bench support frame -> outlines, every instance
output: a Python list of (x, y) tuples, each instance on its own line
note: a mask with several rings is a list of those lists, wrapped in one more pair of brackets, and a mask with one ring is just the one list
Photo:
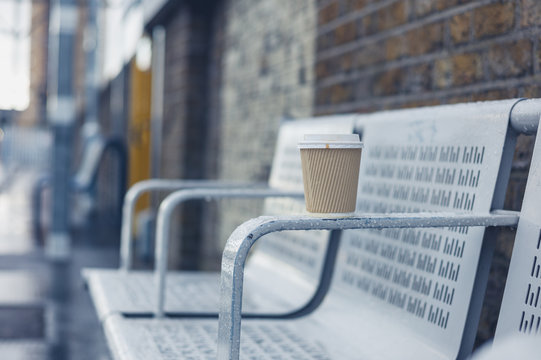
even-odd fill
[(508, 211), (495, 211), (489, 214), (437, 213), (375, 214), (357, 215), (347, 218), (330, 218), (305, 216), (295, 217), (273, 217), (263, 216), (247, 221), (233, 232), (227, 241), (222, 260), (221, 291), (218, 336), (218, 360), (238, 360), (240, 353), (240, 339), (243, 283), (245, 262), (250, 249), (258, 239), (269, 233), (290, 230), (330, 230), (400, 228), (471, 226), (482, 226), (486, 227), (503, 226), (516, 226), (520, 213)]

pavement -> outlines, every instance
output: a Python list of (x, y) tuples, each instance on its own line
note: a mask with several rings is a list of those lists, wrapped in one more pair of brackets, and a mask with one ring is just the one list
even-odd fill
[(90, 266), (109, 267), (118, 267), (118, 233), (115, 227), (103, 223), (98, 226), (96, 221), (72, 233), (72, 252), (69, 261), (58, 263), (51, 262), (45, 256), (42, 248), (32, 237), (31, 231), (30, 190), (37, 176), (31, 172), (19, 171), (0, 187), (0, 359), (13, 360), (62, 360), (66, 359), (89, 360), (111, 360), (102, 329), (80, 275), (81, 268)]

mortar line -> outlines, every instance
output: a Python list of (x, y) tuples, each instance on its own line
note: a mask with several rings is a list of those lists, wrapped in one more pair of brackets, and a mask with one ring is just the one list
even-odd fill
[[(357, 80), (367, 75), (392, 69), (418, 65), (429, 62), (445, 58), (451, 56), (484, 50), (491, 45), (514, 41), (532, 36), (537, 36), (541, 35), (541, 27), (537, 27), (522, 30), (496, 38), (492, 38), (469, 44), (465, 44), (455, 47), (451, 54), (448, 49), (440, 49), (439, 51), (415, 57), (410, 57), (388, 62), (381, 63), (377, 63), (372, 66), (359, 70), (354, 70), (346, 74), (341, 73), (330, 76), (317, 81), (316, 87), (319, 88), (330, 86), (346, 81)], [(316, 59), (315, 67), (319, 61)]]
[(457, 95), (472, 95), (472, 93), (497, 89), (536, 84), (541, 81), (541, 77), (537, 75), (531, 75), (526, 77), (501, 80), (485, 83), (472, 84), (467, 86), (449, 89), (445, 89), (420, 93), (404, 94), (399, 94), (391, 96), (365, 99), (358, 101), (332, 105), (314, 105), (315, 113), (328, 112), (338, 113), (349, 112), (363, 106), (372, 105), (383, 105), (391, 103), (396, 104), (401, 104), (417, 100), (421, 101), (432, 100), (440, 98), (446, 98)]
[(411, 23), (407, 23), (391, 29), (377, 33), (369, 37), (356, 40), (343, 45), (336, 46), (330, 49), (321, 51), (317, 56), (319, 59), (323, 60), (341, 55), (347, 52), (352, 51), (364, 46), (369, 45), (406, 32), (444, 19), (489, 4), (493, 3), (497, 0), (481, 0), (481, 2), (465, 4), (445, 11), (440, 13), (438, 12), (430, 15), (417, 21)]

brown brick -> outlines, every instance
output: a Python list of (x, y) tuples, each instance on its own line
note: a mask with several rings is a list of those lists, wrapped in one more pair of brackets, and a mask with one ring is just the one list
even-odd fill
[(318, 17), (318, 23), (321, 25), (328, 23), (333, 20), (338, 16), (339, 12), (339, 8), (338, 3), (337, 1), (333, 1), (326, 6), (319, 10)]
[(351, 11), (359, 10), (365, 7), (369, 1), (370, 0), (347, 0), (346, 3), (346, 8)]
[(406, 34), (408, 46), (408, 53), (412, 56), (416, 56), (428, 53), (441, 47), (443, 40), (443, 23), (434, 23), (410, 31)]
[(407, 20), (406, 1), (400, 1), (391, 5), (379, 10), (377, 13), (378, 21), (378, 30), (383, 31), (404, 24)]
[[(535, 143), (535, 137), (524, 135), (520, 135), (518, 139), (513, 160), (516, 170), (523, 170), (523, 174), (515, 174), (520, 178), (526, 180), (530, 162)], [(510, 206), (509, 208), (516, 211), (520, 211), (520, 201), (523, 197), (523, 193), (514, 198), (520, 200), (515, 206)], [(524, 186), (521, 191), (524, 192)]]
[(480, 55), (473, 53), (465, 54), (456, 55), (452, 57), (453, 67), (453, 85), (465, 85), (473, 83), (482, 78), (482, 66), (481, 59)]
[(330, 91), (330, 100), (331, 104), (337, 104), (345, 102), (351, 101), (353, 97), (353, 86), (350, 84), (340, 84), (331, 86)]
[(345, 72), (349, 71), (353, 68), (354, 64), (354, 54), (355, 53), (351, 52), (340, 56), (340, 69)]
[(385, 60), (385, 50), (384, 46), (377, 44), (372, 44), (358, 50), (357, 55), (357, 59), (356, 63), (358, 68), (364, 68), (382, 61)]
[(323, 88), (325, 89), (316, 89), (316, 95), (315, 93), (316, 100), (316, 104), (319, 105), (325, 105), (329, 104), (328, 97), (328, 92), (327, 88)]
[(402, 57), (406, 54), (407, 50), (406, 38), (400, 34), (399, 36), (395, 36), (387, 39), (385, 43), (386, 60), (390, 61), (398, 59)]
[(493, 79), (521, 76), (532, 72), (532, 42), (528, 39), (520, 39), (522, 40), (501, 44), (493, 45), (489, 50), (486, 57), (489, 73)]
[(316, 77), (318, 80), (329, 76), (330, 74), (328, 67), (328, 63), (325, 61), (319, 61), (316, 65)]
[(317, 37), (317, 47), (319, 51), (327, 49), (333, 45), (334, 38), (334, 34), (332, 32), (328, 32)]
[(541, 46), (538, 46), (538, 48), (534, 55), (535, 56), (534, 61), (538, 66), (541, 66)]
[(513, 88), (508, 88), (504, 89), (500, 89), (485, 91), (473, 94), (472, 99), (474, 101), (482, 101), (497, 100), (513, 98), (517, 96), (517, 89)]
[[(435, 0), (436, 2), (436, 7), (438, 11), (441, 11), (449, 8), (453, 6), (455, 6), (459, 4), (459, 0)], [(464, 2), (466, 1), (461, 1)]]
[(334, 31), (334, 37), (335, 43), (336, 45), (340, 45), (354, 40), (356, 36), (356, 28), (355, 23), (356, 22), (352, 21), (345, 24), (338, 26)]
[(370, 35), (374, 34), (379, 31), (378, 30), (378, 13), (373, 13), (371, 14), (366, 16), (362, 18), (362, 30), (364, 35)]
[(430, 99), (428, 100), (417, 100), (409, 102), (406, 103), (401, 106), (401, 108), (416, 108), (423, 107), (440, 105), (442, 103), (437, 99)]
[(497, 3), (475, 9), (474, 14), (474, 28), (476, 37), (480, 38), (502, 34), (511, 29), (514, 23), (514, 4), (510, 3), (501, 4)]
[(440, 59), (435, 62), (434, 68), (433, 83), (435, 88), (441, 89), (450, 87), (452, 85), (453, 73), (453, 66), (452, 62), (450, 58), (446, 58), (444, 59)]
[(364, 76), (356, 80), (355, 83), (356, 87), (355, 92), (355, 97), (358, 99), (365, 99), (371, 97), (373, 93), (373, 85), (372, 87), (373, 80), (373, 76), (371, 75), (367, 75), (369, 76)]
[(522, 89), (522, 96), (528, 98), (541, 98), (541, 85), (529, 85), (531, 86), (527, 86)]
[(452, 39), (455, 44), (464, 42), (468, 41), (470, 32), (470, 26), (472, 17), (470, 12), (460, 14), (453, 16), (450, 20), (450, 34)]
[(436, 11), (436, 5), (437, 5), (436, 1), (432, 0), (416, 0), (414, 10), (415, 8), (415, 14), (420, 17)]
[(353, 111), (356, 113), (362, 114), (365, 113), (371, 113), (377, 111), (379, 108), (375, 105), (363, 105), (359, 107), (358, 107)]
[(533, 26), (541, 24), (541, 1), (537, 0), (521, 0), (521, 19), (520, 26), (525, 27)]
[(404, 69), (398, 68), (384, 72), (376, 77), (373, 90), (374, 91), (374, 95), (379, 96), (391, 95), (399, 93), (401, 89), (404, 78)]
[(432, 68), (430, 64), (422, 64), (420, 65), (412, 66), (405, 69), (401, 88), (403, 92), (408, 93), (418, 93), (425, 92), (430, 90), (430, 85)]
[(463, 95), (459, 95), (453, 96), (447, 99), (446, 103), (449, 104), (453, 104), (470, 102), (472, 101), (471, 99), (471, 95), (465, 94), (461, 94)]

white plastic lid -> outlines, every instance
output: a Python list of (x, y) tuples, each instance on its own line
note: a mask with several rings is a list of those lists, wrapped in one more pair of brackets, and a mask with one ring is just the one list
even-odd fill
[(304, 140), (299, 143), (298, 146), (299, 149), (322, 149), (331, 148), (338, 149), (349, 148), (353, 149), (359, 148), (363, 148), (363, 144), (360, 140), (358, 134), (304, 134)]

